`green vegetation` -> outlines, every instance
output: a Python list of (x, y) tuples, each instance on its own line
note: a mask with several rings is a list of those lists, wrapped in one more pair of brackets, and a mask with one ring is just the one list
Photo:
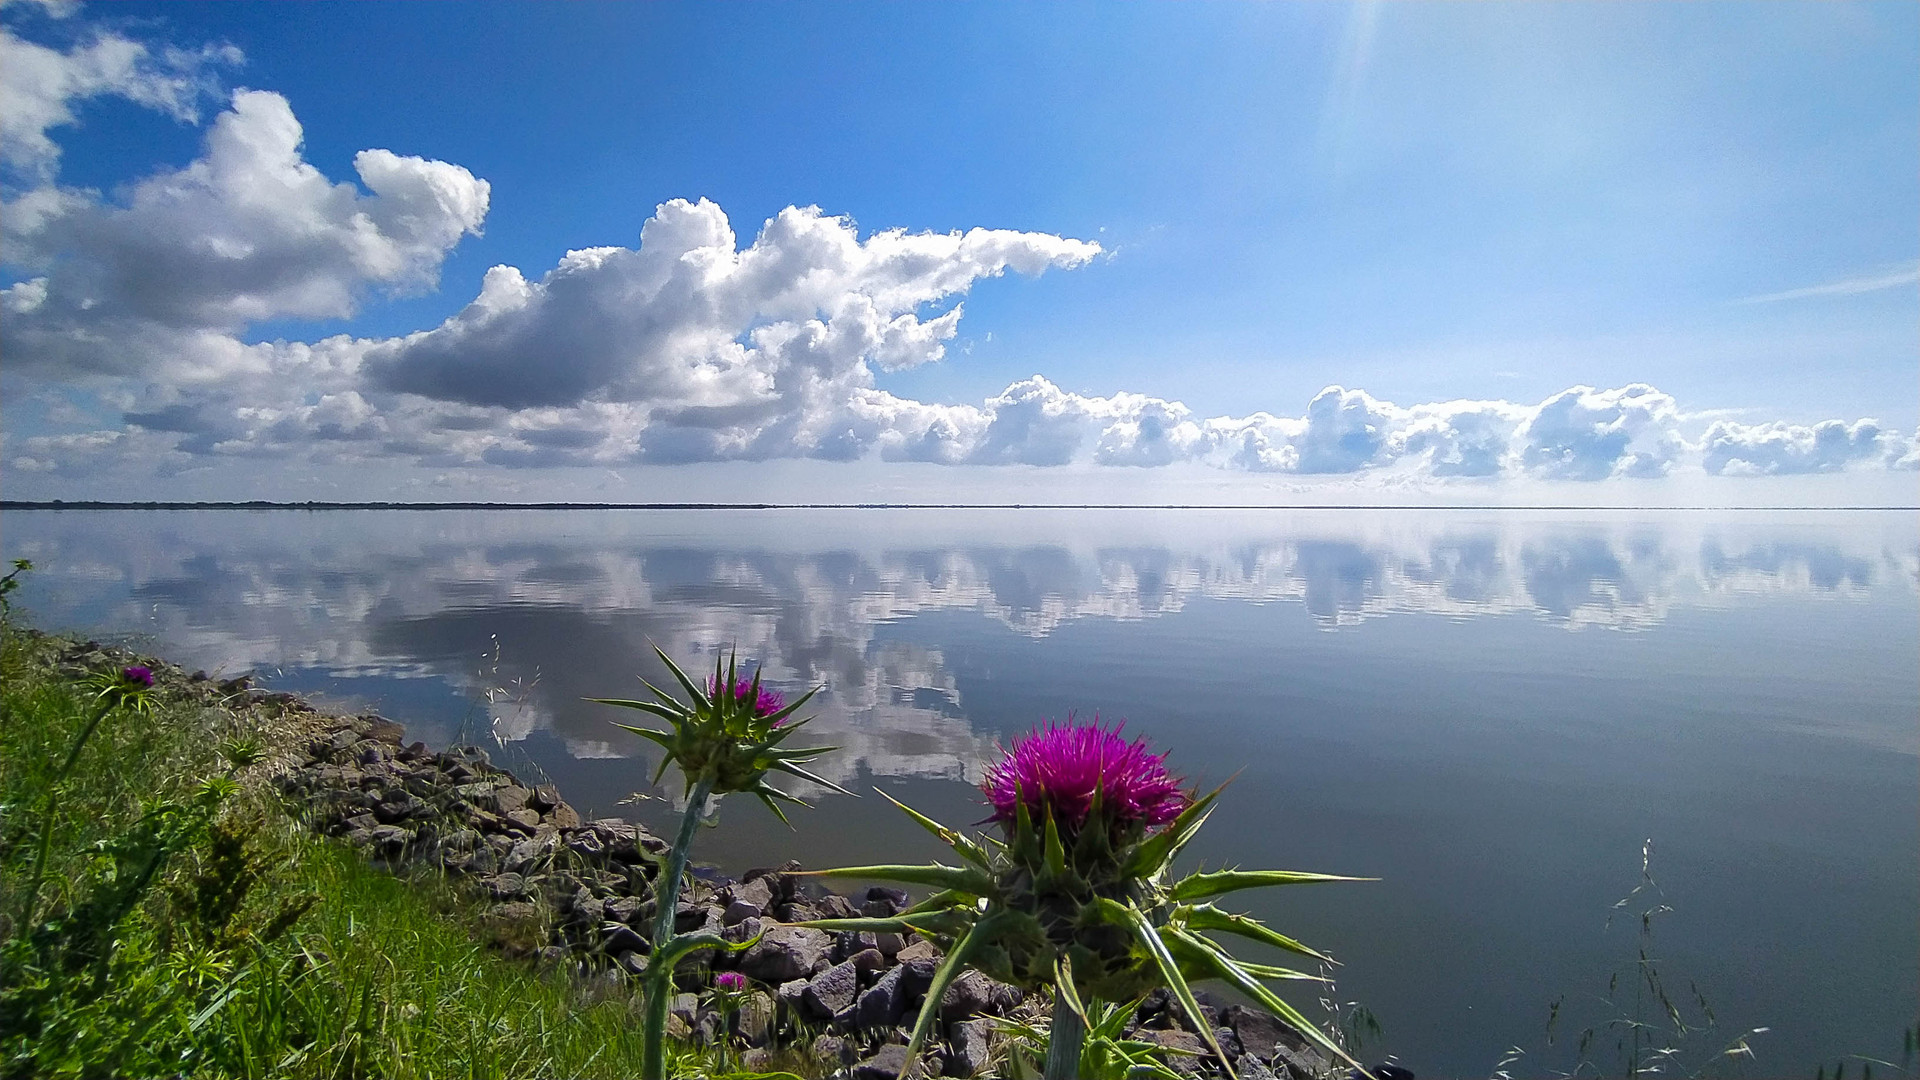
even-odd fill
[[(0, 618), (0, 1076), (391, 1077), (632, 1076), (641, 1062), (639, 1005), (618, 983), (591, 992), (561, 973), (545, 974), (491, 952), (471, 936), (472, 911), (447, 882), (391, 877), (293, 820), (263, 783), (274, 757), (301, 737), (297, 721), (260, 702), (227, 702), (158, 665), (147, 716), (129, 707), (109, 707), (88, 739), (78, 737), (103, 702), (100, 680), (114, 680), (129, 657), (26, 631)], [(675, 1048), (676, 1075), (701, 1076), (707, 1067)]]
[(791, 748), (781, 744), (812, 718), (792, 719), (818, 688), (788, 704), (781, 694), (762, 687), (758, 669), (749, 679), (740, 679), (733, 655), (716, 668), (704, 691), (657, 645), (655, 651), (687, 695), (685, 701), (645, 681), (655, 700), (591, 699), (597, 702), (642, 711), (668, 722), (668, 732), (620, 724), (614, 725), (658, 744), (664, 750), (655, 778), (656, 784), (670, 764), (682, 772), (687, 803), (666, 866), (656, 880), (653, 948), (644, 983), (643, 1080), (664, 1080), (669, 1074), (665, 1057), (665, 1030), (678, 960), (701, 948), (740, 952), (757, 943), (758, 937), (734, 943), (712, 933), (682, 934), (675, 933), (676, 905), (696, 828), (705, 815), (710, 797), (734, 793), (751, 793), (784, 822), (786, 818), (775, 800), (807, 805), (767, 782), (767, 773), (777, 770), (850, 795), (845, 790), (799, 765), (833, 751), (837, 747)]

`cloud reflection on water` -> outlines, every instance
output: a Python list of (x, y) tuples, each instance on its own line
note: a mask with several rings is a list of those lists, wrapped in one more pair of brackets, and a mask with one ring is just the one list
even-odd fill
[(128, 515), (10, 514), (7, 551), (42, 565), (32, 603), (46, 621), (149, 633), (186, 661), (229, 671), (301, 668), (335, 678), (440, 679), (485, 707), (500, 739), (551, 731), (578, 757), (623, 756), (639, 749), (609, 733), (604, 712), (579, 699), (622, 692), (653, 640), (678, 657), (702, 657), (733, 644), (788, 690), (823, 682), (817, 731), (847, 750), (833, 757), (836, 781), (870, 774), (977, 780), (993, 739), (972, 722), (944, 650), (887, 633), (888, 624), (941, 612), (972, 613), (1017, 634), (1040, 639), (1077, 620), (1142, 620), (1172, 616), (1203, 600), (1296, 604), (1322, 629), (1339, 633), (1373, 618), (1420, 613), (1457, 618), (1530, 617), (1571, 629), (1652, 630), (1678, 605), (1729, 606), (1758, 593), (1794, 592), (1843, 600), (1887, 589), (1912, 591), (1920, 574), (1920, 548), (1897, 515), (1779, 519), (1372, 512), (1277, 516), (1169, 512), (1016, 518), (969, 514), (707, 515), (516, 513), (201, 513)]

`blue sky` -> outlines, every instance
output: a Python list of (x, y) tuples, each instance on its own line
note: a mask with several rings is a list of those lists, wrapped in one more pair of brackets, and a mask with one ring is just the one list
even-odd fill
[[(825, 489), (1057, 495), (1200, 490), (1246, 496), (1615, 499), (1718, 484), (1737, 503), (1790, 482), (1798, 500), (1912, 499), (1913, 432), (1920, 423), (1920, 10), (1909, 4), (1063, 5), (120, 5), (59, 11), (9, 4), (0, 119), (7, 126), (2, 474), (10, 497), (472, 497), (477, 490), (622, 499), (683, 490), (754, 499), (774, 473)], [(690, 200), (699, 229), (723, 220), (743, 250), (788, 207), (820, 211), (759, 250), (793, 277), (752, 296), (707, 282), (671, 308), (631, 306), (645, 253), (575, 274), (569, 300), (538, 284), (570, 249), (636, 246), (642, 226), (672, 199)], [(261, 221), (287, 174), (234, 172), (217, 192), (195, 179), (225, 112), (236, 130), (300, 130), (296, 165), (357, 190), (380, 233), (370, 242), (323, 183)], [(915, 285), (839, 264), (884, 230), (941, 234), (1006, 229), (991, 250), (918, 251), (946, 269)], [(356, 153), (394, 154), (396, 182), (467, 185), (439, 219), (356, 176)], [(444, 328), (502, 264), (535, 289), (513, 320)], [(806, 356), (756, 331), (842, 327)], [(863, 348), (854, 339), (905, 318), (912, 343)], [(100, 67), (101, 42), (144, 51), (120, 70)]]

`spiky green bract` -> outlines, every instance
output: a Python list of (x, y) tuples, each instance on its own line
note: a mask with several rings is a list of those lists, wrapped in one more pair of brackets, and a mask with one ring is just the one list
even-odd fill
[(757, 797), (778, 817), (786, 819), (777, 802), (804, 803), (767, 782), (769, 772), (784, 773), (841, 793), (852, 794), (800, 765), (838, 747), (791, 748), (783, 743), (812, 718), (791, 719), (817, 691), (817, 687), (778, 709), (766, 711), (760, 707), (777, 696), (763, 693), (758, 670), (748, 679), (739, 679), (734, 655), (716, 660), (713, 678), (704, 687), (688, 676), (658, 645), (654, 650), (684, 692), (684, 700), (642, 679), (656, 701), (592, 698), (594, 702), (646, 712), (667, 721), (668, 731), (621, 724), (614, 725), (656, 743), (664, 751), (653, 781), (657, 783), (670, 764), (680, 768), (687, 794), (701, 777), (710, 780), (712, 794), (748, 793)]
[(696, 830), (711, 798), (737, 792), (753, 794), (785, 822), (776, 800), (805, 805), (803, 801), (770, 785), (766, 774), (777, 770), (837, 791), (852, 794), (797, 764), (832, 751), (834, 747), (791, 749), (781, 744), (808, 721), (788, 721), (818, 688), (783, 706), (780, 695), (762, 689), (758, 670), (748, 680), (739, 679), (734, 655), (716, 661), (713, 676), (703, 689), (656, 645), (655, 651), (687, 696), (684, 701), (642, 679), (656, 701), (590, 698), (596, 702), (643, 711), (666, 720), (669, 731), (616, 724), (659, 745), (664, 750), (654, 780), (656, 784), (671, 764), (682, 770), (686, 800), (679, 831), (655, 883), (655, 914), (650, 940), (652, 945), (644, 986), (642, 1080), (666, 1080), (665, 1030), (677, 961), (695, 949), (744, 950), (759, 939), (731, 944), (712, 934), (675, 935), (674, 928), (680, 886)]
[[(1064, 830), (1050, 813), (1035, 821), (1020, 802), (1004, 839), (968, 837), (910, 808), (901, 809), (954, 850), (962, 866), (867, 866), (818, 871), (814, 874), (931, 884), (943, 890), (892, 919), (820, 920), (802, 924), (827, 929), (918, 931), (936, 938), (950, 950), (933, 984), (941, 989), (966, 965), (1031, 991), (1055, 985), (1057, 970), (1069, 971), (1072, 985), (1056, 988), (1056, 995), (1086, 1003), (1131, 1001), (1166, 986), (1223, 1064), (1227, 1059), (1200, 1015), (1189, 984), (1200, 979), (1223, 979), (1338, 1060), (1360, 1067), (1341, 1046), (1265, 985), (1268, 981), (1317, 980), (1317, 976), (1279, 966), (1239, 961), (1210, 934), (1231, 934), (1329, 963), (1325, 956), (1245, 915), (1222, 910), (1210, 899), (1243, 888), (1371, 879), (1277, 871), (1195, 873), (1175, 881), (1170, 867), (1212, 811), (1221, 790), (1193, 799), (1177, 817), (1160, 827), (1115, 822), (1097, 805), (1078, 830)], [(910, 1042), (910, 1062), (931, 1029), (942, 995), (930, 989)]]

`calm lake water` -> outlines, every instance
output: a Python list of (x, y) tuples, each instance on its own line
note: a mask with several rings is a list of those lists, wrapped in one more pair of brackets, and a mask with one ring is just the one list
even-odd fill
[[(550, 775), (583, 811), (664, 822), (663, 801), (622, 802), (652, 773), (648, 745), (609, 726), (615, 712), (580, 698), (637, 694), (652, 640), (694, 664), (733, 644), (788, 692), (823, 683), (813, 731), (845, 748), (821, 769), (857, 792), (876, 786), (952, 824), (981, 818), (974, 784), (994, 747), (1044, 718), (1099, 714), (1153, 739), (1198, 784), (1237, 777), (1193, 854), (1202, 862), (1379, 876), (1378, 882), (1242, 894), (1247, 909), (1341, 959), (1335, 1003), (1361, 1001), (1380, 1022), (1366, 1055), (1394, 1055), (1424, 1075), (1485, 1075), (1512, 1045), (1527, 1050), (1518, 1073), (1573, 1067), (1579, 1029), (1633, 1011), (1632, 968), (1647, 891), (1615, 910), (1640, 881), (1644, 841), (1662, 903), (1650, 950), (1689, 1019), (1696, 986), (1719, 1023), (1682, 1044), (1695, 1063), (1754, 1026), (1758, 1075), (1807, 1075), (1849, 1053), (1895, 1058), (1920, 1001), (1920, 547), (1913, 513), (812, 510), (671, 512), (7, 511), (0, 553), (39, 564), (19, 599), (41, 625), (140, 638), (179, 662), (384, 712), (429, 741), (486, 740), (511, 768)], [(731, 873), (797, 856), (811, 864), (934, 857), (933, 843), (880, 800), (826, 796), (785, 830), (755, 803), (731, 801), (697, 853)], [(1610, 1037), (1586, 1056), (1618, 1073)], [(1564, 997), (1563, 1016), (1548, 1046), (1548, 1003)], [(1602, 1000), (1619, 971), (1618, 1011)]]

